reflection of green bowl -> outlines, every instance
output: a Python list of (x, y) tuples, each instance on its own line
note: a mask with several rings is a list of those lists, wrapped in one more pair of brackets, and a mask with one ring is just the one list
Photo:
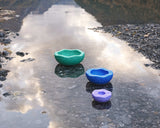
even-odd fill
[(80, 64), (72, 66), (66, 66), (59, 64), (58, 64), (55, 69), (55, 74), (59, 76), (60, 77), (64, 78), (68, 77), (72, 78), (76, 78), (83, 74), (84, 74), (84, 68), (82, 64)]
[(73, 65), (79, 64), (84, 58), (85, 54), (85, 53), (80, 50), (76, 49), (70, 50), (72, 49), (65, 49), (55, 52), (55, 58), (60, 64), (68, 66)]

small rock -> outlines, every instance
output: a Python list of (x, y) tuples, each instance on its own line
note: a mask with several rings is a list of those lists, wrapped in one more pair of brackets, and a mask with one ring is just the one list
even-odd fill
[(12, 94), (8, 92), (7, 92), (2, 95), (5, 97), (10, 96)]
[(45, 90), (41, 90), (41, 93), (44, 94), (47, 92)]
[(3, 42), (5, 44), (10, 44), (11, 40), (9, 39), (3, 39), (2, 43)]
[(16, 55), (21, 56), (21, 57), (25, 56), (25, 53), (23, 52), (16, 52)]
[(43, 114), (44, 114), (48, 113), (45, 111), (40, 112)]
[(3, 51), (2, 54), (4, 56), (8, 56), (10, 54), (6, 51)]
[(143, 64), (147, 67), (151, 65), (148, 64)]
[(22, 60), (19, 62), (30, 62), (36, 60), (33, 58), (30, 58)]
[(4, 87), (3, 86), (3, 84), (0, 84), (0, 88)]
[(2, 32), (0, 32), (0, 37), (4, 37), (6, 35)]
[(1, 69), (0, 72), (0, 76), (2, 76), (6, 77), (8, 74), (9, 70)]
[(15, 57), (5, 57), (5, 59), (10, 60), (11, 60)]
[(16, 36), (19, 36), (19, 33), (16, 33)]
[(2, 76), (0, 76), (0, 81), (5, 81), (6, 79), (6, 77)]
[(21, 16), (19, 15), (15, 15), (17, 18)]

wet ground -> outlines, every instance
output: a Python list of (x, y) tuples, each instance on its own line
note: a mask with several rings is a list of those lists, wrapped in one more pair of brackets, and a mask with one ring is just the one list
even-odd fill
[(158, 13), (160, 10), (160, 1), (158, 0), (152, 0), (148, 1), (144, 0), (113, 0), (115, 1), (109, 0), (105, 1), (99, 0), (94, 1), (88, 0), (75, 0), (76, 2), (88, 12), (94, 16), (103, 26), (104, 27), (95, 28), (96, 31), (100, 29), (106, 32), (106, 33), (110, 33), (114, 36), (123, 40), (136, 51), (142, 54), (147, 58), (148, 58), (153, 62), (149, 64), (145, 64), (146, 66), (150, 66), (157, 69), (160, 69), (160, 47), (159, 43), (160, 23), (160, 13)]
[(146, 67), (150, 66), (156, 69), (160, 69), (160, 42), (159, 44), (160, 38), (159, 39), (160, 31), (160, 24), (128, 24), (124, 25), (114, 25), (102, 27), (96, 28), (93, 30), (103, 30), (110, 33), (114, 36), (118, 38), (126, 41), (127, 44), (140, 53), (144, 55), (144, 56), (152, 61), (152, 63), (146, 64), (145, 65)]
[[(16, 128), (97, 128), (140, 128), (158, 128), (160, 125), (160, 110), (159, 106), (160, 92), (160, 71), (144, 65), (151, 62), (140, 54), (135, 51), (126, 44), (126, 42), (120, 40), (107, 33), (99, 33), (89, 28), (101, 27), (101, 24), (91, 15), (71, 0), (67, 1), (59, 1), (42, 14), (29, 14), (24, 18), (23, 23), (19, 32), (19, 36), (12, 39), (12, 44), (3, 47), (7, 48), (12, 51), (11, 57), (15, 57), (10, 61), (4, 67), (10, 71), (7, 76), (7, 80), (3, 82), (3, 86), (1, 89), (1, 96), (0, 123), (2, 128), (7, 128), (11, 127)], [(85, 58), (81, 64), (74, 67), (70, 67), (70, 69), (58, 64), (54, 58), (54, 52), (63, 48), (76, 49), (78, 48), (84, 51), (86, 54)], [(98, 87), (88, 82), (83, 72), (90, 68), (96, 68), (98, 67), (103, 67), (111, 70), (114, 72), (114, 76), (111, 82), (107, 86)], [(91, 92), (96, 88), (105, 88), (113, 92), (111, 101), (104, 104), (98, 104), (92, 99)], [(24, 55), (15, 53), (18, 51), (23, 51)]]

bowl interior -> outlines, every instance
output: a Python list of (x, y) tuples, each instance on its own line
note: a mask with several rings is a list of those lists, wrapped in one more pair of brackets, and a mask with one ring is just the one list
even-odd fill
[(96, 75), (100, 75), (101, 76), (105, 75), (109, 73), (108, 71), (101, 69), (97, 69), (99, 70), (93, 70), (92, 69), (91, 74)]
[(64, 50), (57, 53), (60, 55), (69, 56), (77, 55), (80, 55), (82, 53), (80, 51), (74, 50)]
[(97, 93), (100, 95), (104, 95), (106, 93), (102, 91), (101, 91)]

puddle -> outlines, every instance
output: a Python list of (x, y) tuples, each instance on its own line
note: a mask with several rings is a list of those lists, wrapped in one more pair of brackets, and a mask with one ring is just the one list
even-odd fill
[[(101, 27), (101, 24), (97, 22), (95, 18), (73, 2), (75, 4), (64, 4), (60, 3), (54, 5), (42, 14), (30, 14), (24, 18), (19, 35), (10, 46), (11, 51), (15, 52), (20, 51), (31, 53), (29, 55), (22, 57), (18, 56), (9, 62), (6, 68), (11, 71), (8, 75), (1, 92), (11, 92), (15, 94), (19, 93), (23, 95), (8, 96), (2, 99), (1, 114), (3, 118), (0, 122), (3, 126), (3, 128), (14, 127), (18, 126), (22, 128), (32, 127), (37, 128), (41, 127), (52, 128), (75, 128), (83, 127), (94, 128), (109, 126), (122, 127), (141, 127), (156, 126), (160, 125), (159, 120), (160, 115), (159, 102), (160, 85), (159, 71), (154, 69), (145, 67), (144, 64), (150, 62), (141, 55), (135, 52), (124, 42), (108, 34), (96, 32), (88, 28)], [(87, 85), (88, 81), (82, 71), (91, 68), (97, 68), (102, 67), (112, 70), (114, 74), (113, 80), (111, 82), (113, 90), (113, 95), (110, 102), (106, 104), (100, 105), (94, 102), (91, 95), (88, 91)], [(85, 58), (83, 61), (75, 74), (66, 74), (67, 77), (60, 77), (59, 71), (66, 72), (66, 68), (56, 65), (58, 64), (54, 58), (54, 52), (63, 49), (80, 49), (85, 52)], [(29, 58), (35, 58), (35, 60), (30, 62), (25, 63), (20, 61)], [(40, 113), (44, 110), (48, 112), (45, 114)], [(7, 123), (9, 119), (10, 123)]]

